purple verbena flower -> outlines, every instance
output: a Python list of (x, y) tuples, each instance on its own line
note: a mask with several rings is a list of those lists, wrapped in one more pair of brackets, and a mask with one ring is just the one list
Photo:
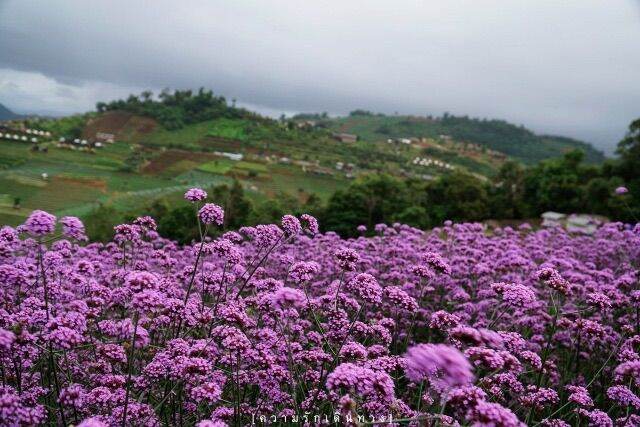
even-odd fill
[(24, 229), (30, 234), (39, 237), (54, 233), (56, 225), (56, 217), (42, 210), (34, 210), (24, 223)]
[(194, 202), (201, 201), (207, 198), (207, 193), (203, 190), (199, 188), (193, 188), (191, 189), (190, 189), (185, 193), (184, 198), (189, 201)]
[(207, 203), (202, 206), (198, 212), (198, 216), (201, 222), (207, 225), (214, 223), (218, 225), (222, 225), (224, 220), (224, 210), (219, 206), (215, 204), (211, 203)]
[(441, 344), (420, 344), (410, 348), (405, 356), (406, 362), (406, 375), (408, 379), (414, 382), (419, 382), (429, 379), (434, 383), (449, 387), (465, 385), (471, 383), (474, 379), (471, 365), (465, 356), (458, 350), (452, 347)]

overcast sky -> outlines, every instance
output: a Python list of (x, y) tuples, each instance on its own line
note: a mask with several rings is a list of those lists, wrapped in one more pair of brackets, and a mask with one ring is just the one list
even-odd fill
[(280, 1), (70, 0), (64, 1), (0, 0), (0, 102), (18, 112), (65, 114), (93, 109), (96, 101), (113, 99), (146, 89), (206, 87), (267, 114), (325, 111), (338, 115), (359, 107), (387, 113), (440, 114), (445, 111), (479, 117), (500, 118), (524, 125), (540, 133), (554, 133), (581, 138), (608, 150), (623, 136), (629, 121), (640, 116), (640, 2), (636, 0), (522, 0), (414, 1), (394, 0)]

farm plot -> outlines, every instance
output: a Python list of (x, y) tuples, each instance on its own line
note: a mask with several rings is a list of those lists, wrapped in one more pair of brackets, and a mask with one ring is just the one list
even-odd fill
[(234, 166), (234, 162), (230, 160), (223, 158), (217, 158), (217, 159), (210, 161), (199, 166), (198, 170), (209, 173), (223, 175), (230, 171)]
[(181, 150), (167, 150), (161, 152), (153, 158), (141, 171), (145, 175), (175, 176), (185, 171), (198, 167), (202, 163), (214, 157), (205, 153), (198, 153)]

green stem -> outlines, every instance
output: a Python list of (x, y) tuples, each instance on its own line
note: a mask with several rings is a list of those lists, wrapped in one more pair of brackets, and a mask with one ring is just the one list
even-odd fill
[(124, 405), (122, 426), (125, 427), (126, 425), (127, 414), (129, 399), (131, 384), (131, 380), (133, 368), (133, 364), (135, 352), (135, 346), (137, 331), (138, 321), (138, 317), (136, 313), (134, 316), (134, 327), (131, 346), (131, 351), (128, 360), (128, 374), (126, 384), (125, 402)]

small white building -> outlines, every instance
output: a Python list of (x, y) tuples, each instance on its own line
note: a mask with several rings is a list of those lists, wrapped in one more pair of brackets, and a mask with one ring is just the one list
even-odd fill
[(566, 225), (567, 231), (572, 232), (590, 235), (594, 234), (597, 229), (602, 223), (599, 219), (591, 215), (583, 214), (572, 214), (567, 218)]
[(243, 154), (239, 153), (235, 153), (223, 152), (215, 151), (214, 154), (223, 157), (227, 158), (234, 161), (240, 161), (244, 158)]
[(542, 214), (541, 216), (543, 220), (541, 225), (544, 227), (553, 227), (562, 226), (562, 221), (566, 218), (566, 214), (550, 211), (549, 211)]

